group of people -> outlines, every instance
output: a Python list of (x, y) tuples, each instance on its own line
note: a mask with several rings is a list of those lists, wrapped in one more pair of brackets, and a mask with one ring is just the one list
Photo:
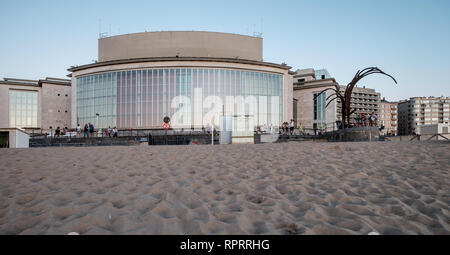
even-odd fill
[(377, 116), (373, 111), (371, 114), (366, 117), (366, 115), (364, 114), (357, 115), (355, 118), (355, 126), (357, 127), (372, 126), (370, 127), (376, 126)]
[(56, 137), (60, 137), (62, 134), (62, 136), (66, 135), (69, 131), (70, 130), (66, 127), (63, 129), (62, 129), (58, 126), (56, 130), (55, 131), (54, 136)]
[(285, 135), (289, 135), (287, 134), (293, 135), (294, 133), (295, 126), (295, 122), (292, 118), (289, 123), (287, 122), (283, 122), (282, 127), (281, 125), (282, 134)]
[[(279, 127), (279, 131), (278, 131), (278, 127), (271, 124), (272, 125), (267, 125), (265, 124), (261, 126), (256, 127), (255, 132), (258, 133), (267, 133), (272, 134), (277, 132), (280, 134), (285, 135), (292, 135), (294, 134), (295, 126), (295, 122), (292, 118), (290, 121), (291, 122), (283, 122), (281, 126)], [(301, 126), (298, 126), (299, 130), (301, 129)]]
[[(83, 137), (85, 138), (94, 137), (95, 131), (94, 125), (92, 123), (88, 123), (84, 125), (83, 132)], [(117, 137), (118, 135), (118, 131), (117, 127), (111, 128), (110, 126), (103, 132), (105, 133), (105, 137)], [(81, 124), (78, 124), (76, 129), (78, 138), (79, 137), (81, 137), (81, 133), (82, 129), (80, 125)], [(102, 134), (103, 134), (100, 128), (99, 133)]]

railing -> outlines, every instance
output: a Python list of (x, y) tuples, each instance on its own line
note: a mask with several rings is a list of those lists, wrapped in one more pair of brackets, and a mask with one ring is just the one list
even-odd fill
[[(169, 135), (173, 134), (182, 135), (188, 135), (211, 134), (210, 130), (206, 129), (185, 129), (182, 128), (178, 129), (171, 129), (167, 130), (161, 129), (117, 129), (117, 137), (146, 137), (150, 134), (155, 135), (167, 134)], [(85, 135), (84, 130), (79, 133), (73, 130), (66, 133), (61, 133), (59, 136), (55, 134), (55, 129), (48, 132), (41, 130), (38, 131), (34, 130), (28, 133), (31, 138), (43, 139), (78, 138), (105, 138), (109, 137), (114, 138), (114, 132), (109, 133), (104, 129), (97, 129), (93, 132), (89, 132)], [(214, 132), (217, 133), (216, 129)]]

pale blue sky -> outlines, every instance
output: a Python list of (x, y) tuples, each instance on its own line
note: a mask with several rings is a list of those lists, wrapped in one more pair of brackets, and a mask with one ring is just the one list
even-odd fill
[(80, 0), (76, 1), (15, 1), (1, 0), (0, 5), (0, 78), (9, 77), (36, 79), (47, 77), (65, 77), (68, 73), (66, 69), (73, 65), (90, 64), (97, 56), (99, 23), (101, 19), (101, 31), (113, 35), (148, 31), (187, 30), (227, 32), (251, 35), (262, 30), (264, 41), (264, 61), (278, 63), (284, 62), (296, 69), (301, 68), (325, 68), (342, 84), (347, 84), (359, 68), (376, 66), (396, 77), (399, 83), (395, 85), (388, 78), (381, 76), (371, 76), (359, 84), (374, 88), (389, 100), (405, 99), (414, 96), (450, 96), (450, 0), (437, 1), (398, 0), (392, 1), (345, 1), (260, 1), (211, 1), (111, 1)]

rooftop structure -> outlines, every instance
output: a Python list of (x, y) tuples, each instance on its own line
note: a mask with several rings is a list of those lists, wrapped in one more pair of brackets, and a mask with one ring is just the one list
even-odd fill
[(137, 58), (155, 58), (178, 57), (213, 58), (220, 58), (241, 59), (257, 61), (263, 61), (263, 55), (262, 38), (235, 34), (214, 32), (172, 31), (165, 31), (163, 32), (149, 32), (121, 35), (103, 38), (99, 39), (99, 62)]

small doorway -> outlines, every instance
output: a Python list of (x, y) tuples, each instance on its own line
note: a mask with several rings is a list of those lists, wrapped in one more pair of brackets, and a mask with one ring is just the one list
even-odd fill
[(1, 132), (0, 133), (0, 148), (9, 148), (9, 132), (3, 132), (5, 131)]

